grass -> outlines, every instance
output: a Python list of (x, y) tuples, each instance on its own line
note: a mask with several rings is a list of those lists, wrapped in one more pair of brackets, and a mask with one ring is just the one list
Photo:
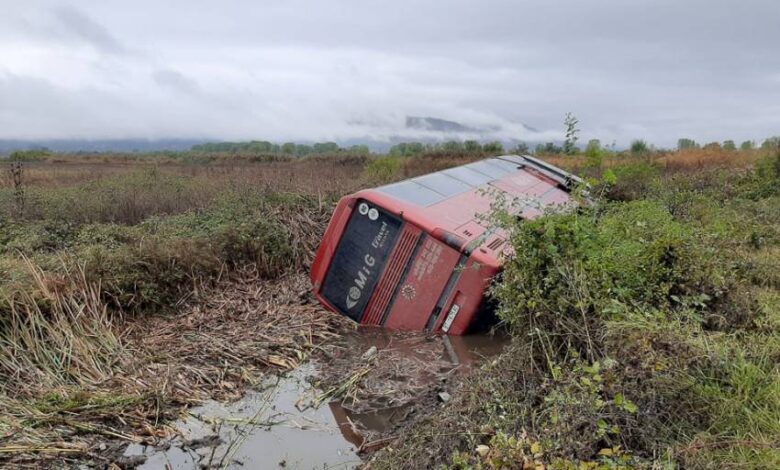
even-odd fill
[[(780, 331), (779, 163), (763, 150), (735, 151), (706, 149), (675, 152), (613, 152), (544, 158), (589, 177), (603, 201), (592, 209), (509, 226), (516, 252), (496, 290), (502, 317), (515, 334), (514, 346), (466, 383), (452, 404), (405, 435), (403, 443), (379, 454), (371, 468), (444, 465), (454, 468), (510, 468), (518, 462), (557, 468), (644, 466), (775, 468), (778, 461)], [(469, 162), (487, 155), (480, 153), (433, 151), (410, 157), (323, 156), (300, 159), (234, 154), (72, 156), (53, 154), (26, 162), (0, 184), (0, 454), (26, 463), (44, 455), (105, 464), (91, 437), (152, 442), (179, 408), (210, 396), (232, 398), (260, 369), (296, 367), (319, 342), (332, 338), (335, 327), (300, 295), (309, 288), (299, 278), (310, 262), (337, 198), (348, 192)]]
[(8, 387), (13, 383), (13, 393), (25, 393), (25, 387), (42, 387), (52, 389), (69, 385), (74, 385), (88, 388), (109, 378), (114, 372), (113, 366), (121, 352), (121, 343), (112, 330), (112, 322), (106, 306), (100, 299), (100, 286), (87, 283), (82, 269), (67, 273), (68, 285), (59, 285), (49, 282), (42, 271), (27, 258), (22, 259), (33, 281), (32, 290), (18, 291), (15, 296), (5, 299), (9, 310), (0, 320), (0, 378), (3, 385), (1, 392), (8, 392)]
[[(151, 442), (168, 433), (165, 426), (183, 406), (211, 397), (231, 398), (252, 383), (262, 369), (288, 369), (299, 363), (317, 343), (333, 335), (333, 321), (300, 297), (299, 283), (289, 280), (309, 264), (336, 198), (353, 185), (362, 172), (361, 160), (349, 159), (204, 165), (142, 161), (118, 165), (114, 162), (36, 162), (23, 167), (24, 205), (19, 205), (14, 183), (6, 179), (0, 194), (0, 460), (22, 464), (59, 456), (103, 466), (110, 462), (95, 439)], [(236, 286), (249, 279), (246, 289)], [(266, 284), (273, 292), (256, 288)]]

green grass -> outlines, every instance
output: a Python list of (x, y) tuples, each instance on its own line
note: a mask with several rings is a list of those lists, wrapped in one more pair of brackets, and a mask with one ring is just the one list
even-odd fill
[[(303, 268), (310, 260), (330, 211), (330, 204), (312, 196), (284, 193), (245, 185), (222, 188), (200, 207), (189, 202), (179, 210), (131, 209), (116, 221), (103, 215), (112, 213), (119, 214), (132, 194), (144, 194), (136, 198), (160, 204), (159, 199), (173, 201), (183, 186), (188, 192), (197, 189), (190, 183), (174, 184), (156, 174), (139, 174), (122, 181), (112, 178), (100, 182), (63, 188), (40, 189), (46, 212), (26, 219), (7, 219), (0, 227), (0, 263), (5, 267), (0, 274), (0, 291), (6, 298), (25, 289), (31, 278), (19, 255), (27, 256), (49, 273), (59, 273), (76, 266), (83, 267), (88, 282), (101, 284), (103, 298), (115, 309), (128, 311), (171, 306), (192, 289), (193, 282), (208, 281), (223, 271), (252, 265), (263, 277), (276, 277), (288, 271)], [(0, 297), (0, 312), (8, 311), (8, 303)], [(156, 192), (168, 194), (157, 199)], [(165, 203), (155, 208), (170, 207)]]

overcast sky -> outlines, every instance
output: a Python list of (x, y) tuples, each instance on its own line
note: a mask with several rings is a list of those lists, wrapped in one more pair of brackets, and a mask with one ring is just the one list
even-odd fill
[(673, 145), (680, 136), (701, 141), (759, 139), (780, 133), (780, 0), (461, 1), (457, 0), (329, 1), (260, 0), (186, 1), (136, 0), (132, 1), (90, 0), (65, 2), (0, 0), (0, 138), (185, 138), (295, 140), (336, 140), (418, 135), (404, 128), (405, 116), (433, 116), (488, 130), (486, 138), (541, 140), (561, 136), (563, 115), (570, 110), (580, 119), (583, 140), (594, 137), (624, 145), (636, 137), (661, 145)]

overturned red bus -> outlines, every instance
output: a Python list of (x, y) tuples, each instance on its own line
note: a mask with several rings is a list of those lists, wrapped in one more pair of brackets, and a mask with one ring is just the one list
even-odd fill
[(323, 305), (362, 324), (405, 330), (422, 330), (457, 335), (465, 334), (488, 315), (489, 305), (484, 296), (494, 276), (500, 271), (507, 235), (487, 220), (497, 200), (512, 201), (508, 206), (517, 216), (527, 219), (538, 217), (549, 207), (572, 205), (571, 190), (580, 180), (576, 176), (529, 156), (506, 155), (476, 162), (372, 189), (367, 189), (345, 197), (337, 205), (313, 264), (311, 275), (316, 297)]

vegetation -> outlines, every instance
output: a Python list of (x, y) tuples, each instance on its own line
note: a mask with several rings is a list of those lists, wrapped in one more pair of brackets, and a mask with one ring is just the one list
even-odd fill
[(691, 139), (685, 138), (681, 138), (678, 140), (678, 144), (677, 146), (678, 150), (685, 150), (696, 149), (700, 148), (699, 144), (693, 140)]
[(576, 145), (578, 139), (579, 129), (576, 127), (580, 121), (571, 113), (567, 113), (564, 120), (564, 124), (566, 128), (565, 139), (563, 146), (563, 154), (572, 155), (578, 152)]
[(36, 150), (20, 150), (12, 152), (9, 156), (9, 161), (22, 162), (26, 162), (41, 161), (45, 160), (53, 154), (48, 149), (38, 149)]
[(346, 154), (367, 155), (371, 152), (368, 147), (364, 145), (354, 145), (345, 149), (334, 142), (315, 143), (310, 145), (304, 144), (297, 144), (293, 142), (288, 142), (281, 144), (272, 143), (267, 141), (250, 141), (248, 142), (222, 142), (198, 144), (192, 147), (192, 152), (207, 153), (230, 153), (234, 154), (241, 153), (296, 156), (300, 157), (310, 155), (337, 154)]
[(576, 213), (552, 215), (529, 223), (502, 218), (511, 230), (515, 252), (494, 292), (500, 303), (499, 315), (511, 329), (515, 341), (509, 350), (464, 384), (455, 402), (403, 436), (398, 447), (380, 454), (372, 463), (372, 468), (398, 468), (412, 464), (423, 467), (442, 465), (451, 469), (545, 468), (777, 468), (780, 464), (780, 278), (776, 276), (780, 263), (780, 158), (780, 151), (764, 158), (748, 173), (712, 168), (694, 173), (664, 173), (662, 168), (646, 163), (621, 166), (613, 184), (601, 183), (591, 191), (606, 198)]
[[(454, 468), (502, 468), (528, 464), (555, 468), (686, 467), (777, 467), (780, 417), (779, 339), (780, 161), (776, 140), (768, 139), (760, 146), (692, 145), (676, 151), (660, 151), (642, 141), (623, 152), (592, 139), (583, 150), (565, 154), (553, 142), (536, 149), (546, 160), (588, 177), (599, 203), (574, 214), (557, 214), (532, 223), (508, 223), (516, 254), (494, 292), (501, 304), (500, 315), (515, 337), (513, 347), (468, 381), (443, 413), (424, 418), (399, 444), (377, 456), (372, 468), (445, 465)], [(369, 155), (362, 149), (334, 149), (329, 143), (310, 156), (292, 144), (216, 144), (187, 152), (123, 155), (16, 154), (0, 181), (0, 459), (40, 455), (99, 455), (79, 439), (97, 435), (139, 442), (163, 428), (176, 409), (213, 394), (228, 397), (237, 384), (250, 384), (253, 367), (292, 367), (315, 346), (310, 335), (326, 338), (332, 326), (290, 286), (289, 277), (306, 270), (337, 199), (348, 192), (457, 165), (504, 151), (500, 144), (470, 141), (430, 145), (399, 143), (386, 155)], [(253, 312), (281, 312), (263, 322), (245, 309), (260, 285), (268, 289)], [(289, 324), (284, 309), (272, 307), (280, 295), (309, 323)], [(225, 292), (233, 292), (242, 307), (200, 307)], [(229, 325), (237, 325), (248, 341), (227, 339)], [(169, 334), (155, 343), (148, 339), (160, 328)], [(243, 360), (226, 365), (224, 352)], [(186, 330), (188, 348), (175, 341)], [(185, 322), (175, 317), (183, 308), (189, 312)]]
[[(14, 162), (0, 189), (0, 458), (19, 464), (49, 458), (99, 459), (93, 465), (105, 465), (112, 460), (96, 450), (96, 439), (141, 442), (150, 433), (162, 433), (181, 408), (210, 396), (222, 396), (257, 379), (252, 370), (261, 366), (288, 369), (314, 346), (313, 340), (328, 337), (333, 323), (306, 304), (290, 317), (300, 299), (299, 283), (276, 285), (277, 279), (295, 275), (310, 263), (336, 197), (350, 189), (363, 169), (362, 160), (348, 157), (326, 161), (244, 163), (236, 167), (146, 164), (143, 160), (126, 166), (102, 162), (31, 165), (19, 176)], [(154, 320), (163, 313), (171, 324), (171, 332), (158, 339)], [(247, 311), (260, 285), (273, 290)], [(16, 195), (18, 184), (23, 186), (26, 203), (19, 208)], [(191, 309), (184, 308), (199, 292), (209, 292)], [(235, 296), (209, 307), (211, 300), (232, 291)], [(249, 289), (233, 287), (241, 279), (255, 280)], [(283, 298), (288, 310), (270, 307)], [(237, 359), (224, 364), (225, 353)], [(146, 332), (134, 337), (130, 332)]]

